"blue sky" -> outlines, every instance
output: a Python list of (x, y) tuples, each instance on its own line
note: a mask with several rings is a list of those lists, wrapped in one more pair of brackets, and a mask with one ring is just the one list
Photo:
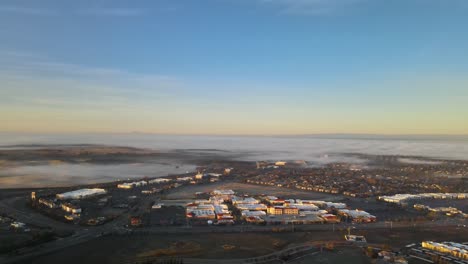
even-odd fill
[(0, 4), (0, 131), (62, 132), (128, 132), (218, 134), (293, 134), (326, 133), (430, 134), (468, 134), (468, 30), (468, 2), (461, 0), (219, 0), (190, 1), (168, 0), (144, 1), (39, 1), (4, 0)]

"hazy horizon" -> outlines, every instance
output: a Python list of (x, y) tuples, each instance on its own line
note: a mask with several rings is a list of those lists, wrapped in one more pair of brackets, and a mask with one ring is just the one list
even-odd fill
[(411, 0), (382, 1), (378, 0), (238, 0), (209, 0), (201, 2), (178, 0), (144, 1), (66, 1), (46, 0), (42, 2), (5, 0), (0, 3), (0, 23), (10, 26), (0, 29), (0, 131), (47, 133), (93, 132), (112, 133), (133, 132), (176, 134), (312, 134), (335, 133), (383, 134), (468, 134), (468, 103), (467, 51), (468, 37), (466, 30), (468, 5), (465, 1)]
[[(362, 139), (405, 139), (436, 140), (440, 139), (449, 140), (468, 140), (468, 134), (434, 134), (430, 133), (426, 134), (389, 134), (355, 133), (317, 133), (295, 134), (277, 134), (273, 133), (269, 134), (268, 133), (256, 134), (218, 134), (202, 133), (198, 134), (188, 133), (179, 133), (135, 132), (68, 132), (64, 133), (50, 132), (35, 133), (22, 131), (11, 132), (7, 131), (0, 131), (0, 143), (2, 138), (9, 137), (9, 138), (16, 137), (31, 136), (35, 137), (46, 136), (81, 136), (104, 135), (142, 135), (165, 136), (174, 136), (179, 137), (188, 136), (201, 137), (205, 136), (212, 137), (286, 137), (311, 137), (337, 139), (341, 138)], [(63, 144), (68, 144), (64, 142)]]
[(462, 261), (468, 206), (468, 0), (13, 0), (0, 0), (0, 94), (0, 263), (222, 263), (355, 263), (433, 261)]
[[(211, 159), (215, 157), (219, 159), (248, 161), (265, 160), (305, 160), (311, 166), (319, 166), (335, 162), (345, 162), (365, 166), (367, 162), (365, 158), (349, 154), (388, 155), (415, 156), (428, 159), (424, 160), (405, 159), (400, 162), (409, 163), (431, 163), (431, 159), (468, 160), (468, 140), (464, 138), (449, 139), (445, 138), (397, 138), (391, 137), (369, 138), (293, 136), (201, 136), (136, 134), (90, 134), (77, 136), (77, 134), (59, 135), (23, 135), (14, 134), (9, 138), (0, 134), (0, 149), (13, 149), (7, 146), (15, 146), (20, 149), (29, 145), (41, 147), (56, 146), (74, 144), (89, 144), (132, 147), (150, 149), (163, 152), (175, 152), (180, 151), (187, 152), (194, 157)], [(4, 186), (14, 187), (77, 184), (90, 183), (148, 176), (164, 176), (170, 173), (179, 173), (187, 171), (193, 171), (196, 165), (193, 159), (181, 158), (164, 158), (151, 161), (137, 161), (133, 163), (119, 164), (75, 164), (63, 162), (57, 165), (45, 163), (33, 164), (28, 162), (0, 169), (0, 183)]]

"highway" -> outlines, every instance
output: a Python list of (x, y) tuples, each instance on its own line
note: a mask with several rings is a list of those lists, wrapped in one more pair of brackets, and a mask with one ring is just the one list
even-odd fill
[(127, 217), (120, 217), (111, 222), (101, 226), (86, 228), (81, 227), (81, 229), (75, 231), (73, 235), (64, 238), (60, 238), (56, 240), (41, 244), (36, 246), (24, 248), (18, 250), (19, 255), (13, 256), (0, 256), (0, 263), (14, 263), (27, 260), (31, 258), (47, 254), (94, 239), (106, 234), (114, 234), (118, 233), (127, 232), (127, 230), (123, 226), (127, 221)]
[(20, 222), (39, 227), (73, 231), (80, 229), (78, 226), (71, 225), (52, 219), (34, 211), (33, 209), (27, 207), (24, 202), (28, 200), (28, 198), (20, 196), (21, 197), (17, 197), (1, 200), (0, 201), (0, 212), (8, 215)]
[(26, 260), (30, 258), (54, 252), (64, 248), (68, 247), (91, 240), (106, 234), (128, 232), (123, 226), (127, 223), (128, 215), (123, 215), (113, 221), (100, 226), (90, 227), (85, 227), (63, 223), (47, 217), (27, 207), (24, 203), (29, 198), (21, 197), (8, 198), (0, 201), (0, 212), (15, 218), (16, 221), (22, 222), (28, 225), (35, 226), (40, 228), (64, 231), (71, 231), (73, 235), (31, 247), (18, 249), (18, 255), (14, 256), (10, 256), (0, 255), (0, 263), (13, 263)]
[[(242, 264), (253, 263), (257, 264), (268, 263), (287, 263), (295, 260), (300, 257), (307, 255), (316, 254), (320, 251), (320, 245), (315, 244), (309, 242), (290, 247), (280, 250), (274, 252), (266, 255), (249, 258), (227, 259), (205, 259), (187, 258), (183, 258), (184, 263), (197, 264), (213, 263), (214, 264), (218, 263), (229, 264)], [(169, 261), (173, 259), (172, 257), (141, 257), (127, 263), (151, 263), (151, 261)], [(288, 256), (287, 261), (285, 256)]]
[(40, 227), (73, 231), (73, 235), (32, 247), (24, 248), (18, 250), (19, 255), (11, 256), (0, 256), (0, 263), (13, 263), (27, 260), (31, 258), (47, 254), (97, 238), (103, 235), (133, 234), (137, 235), (154, 234), (189, 234), (212, 233), (265, 232), (272, 232), (273, 228), (279, 229), (283, 232), (333, 231), (334, 230), (346, 230), (349, 226), (353, 230), (388, 229), (399, 229), (406, 228), (410, 230), (417, 227), (438, 227), (459, 226), (467, 223), (453, 220), (430, 221), (418, 223), (408, 222), (380, 222), (365, 224), (350, 224), (342, 223), (338, 224), (290, 225), (257, 226), (251, 225), (215, 226), (167, 226), (147, 227), (132, 229), (124, 228), (128, 221), (128, 215), (124, 214), (110, 222), (100, 226), (88, 227), (67, 224), (50, 219), (24, 206), (22, 207), (17, 206), (19, 201), (25, 197), (16, 197), (0, 201), (0, 212), (13, 216), (19, 221)]
[[(141, 228), (130, 230), (123, 227), (126, 222), (126, 218), (121, 218), (105, 225), (77, 231), (74, 235), (46, 243), (33, 247), (23, 249), (19, 251), (20, 255), (0, 259), (0, 263), (13, 263), (26, 260), (38, 256), (47, 254), (97, 238), (104, 234), (120, 234), (124, 233), (135, 234), (151, 234), (158, 235), (181, 233), (194, 234), (220, 232), (224, 233), (235, 232), (272, 232), (272, 227), (283, 228), (285, 231), (292, 230), (292, 226), (236, 226), (228, 226), (194, 227), (165, 226), (148, 228)], [(304, 225), (295, 227), (295, 232), (314, 231), (324, 231), (328, 230), (332, 233), (332, 226), (329, 224), (320, 224), (316, 225)], [(377, 223), (356, 225), (353, 230), (362, 230), (375, 229), (390, 228), (389, 225), (383, 222)], [(445, 221), (427, 222), (417, 225), (420, 227), (436, 227), (447, 226)], [(393, 223), (393, 229), (406, 228), (411, 228), (412, 225), (405, 223)], [(349, 226), (345, 224), (335, 225), (335, 229), (341, 228), (344, 229)]]

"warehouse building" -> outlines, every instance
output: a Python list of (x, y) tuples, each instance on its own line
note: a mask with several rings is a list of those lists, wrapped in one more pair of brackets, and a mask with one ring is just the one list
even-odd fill
[(467, 199), (468, 197), (468, 193), (422, 193), (420, 194), (397, 194), (390, 196), (379, 196), (378, 199), (389, 203), (394, 203), (403, 205), (407, 203), (408, 201), (412, 200), (429, 199), (427, 198), (436, 199)]
[(357, 210), (340, 209), (339, 211), (338, 209), (338, 214), (344, 216), (349, 217), (351, 218), (353, 222), (362, 223), (376, 222), (376, 218), (375, 216), (370, 214), (367, 212), (360, 210), (355, 209)]
[(448, 242), (444, 242), (440, 243), (429, 241), (425, 241), (421, 243), (421, 244), (423, 248), (450, 255), (459, 259), (464, 260), (468, 260), (468, 245), (460, 244), (461, 243)]
[(117, 187), (120, 189), (132, 189), (132, 188), (144, 186), (148, 184), (146, 181), (136, 181), (138, 182), (134, 182), (118, 184)]
[(238, 209), (242, 211), (246, 210), (255, 211), (267, 211), (268, 207), (264, 204), (256, 203), (258, 204), (236, 204), (236, 206)]
[(210, 198), (213, 200), (216, 200), (221, 202), (226, 201), (231, 201), (231, 200), (235, 193), (233, 190), (222, 189), (213, 190), (211, 194), (214, 195)]
[(44, 198), (39, 198), (38, 203), (52, 209), (54, 208), (58, 208), (60, 206), (57, 204), (52, 200)]
[(299, 210), (297, 207), (279, 206), (272, 206), (267, 208), (269, 209), (267, 210), (268, 214), (273, 215), (297, 215), (299, 214)]
[(56, 198), (62, 200), (67, 200), (82, 199), (91, 197), (99, 195), (106, 194), (106, 190), (99, 188), (95, 188), (91, 189), (81, 189), (73, 191), (60, 194), (56, 194)]
[(82, 210), (79, 206), (71, 204), (72, 203), (62, 203), (62, 205), (61, 206), (64, 211), (74, 214), (79, 214), (83, 211)]
[(336, 215), (332, 214), (322, 214), (324, 215), (319, 216), (323, 219), (328, 223), (336, 223), (340, 222), (340, 220)]
[(156, 179), (150, 180), (149, 179), (148, 184), (156, 184), (165, 183), (171, 181), (170, 179), (162, 178), (158, 178)]

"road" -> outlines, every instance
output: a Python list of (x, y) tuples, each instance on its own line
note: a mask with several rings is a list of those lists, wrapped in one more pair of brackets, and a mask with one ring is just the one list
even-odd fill
[[(300, 257), (307, 255), (315, 254), (320, 251), (320, 245), (315, 244), (308, 242), (302, 244), (276, 251), (272, 253), (266, 255), (249, 258), (225, 259), (209, 259), (183, 258), (183, 263), (196, 264), (215, 263), (232, 264), (242, 264), (253, 263), (257, 264), (268, 263), (288, 263), (289, 261), (293, 261)], [(173, 260), (173, 257), (159, 257), (141, 257), (134, 260), (128, 263), (150, 263), (153, 261), (157, 261), (162, 264), (165, 261), (169, 262), (169, 261)]]
[(68, 247), (91, 240), (106, 234), (127, 232), (124, 226), (127, 222), (129, 216), (123, 215), (104, 225), (86, 228), (81, 226), (68, 224), (54, 220), (42, 215), (27, 207), (24, 203), (29, 198), (21, 197), (8, 198), (0, 201), (0, 213), (3, 213), (13, 217), (17, 221), (41, 228), (64, 231), (70, 231), (73, 235), (45, 243), (35, 246), (19, 249), (17, 256), (0, 256), (0, 263), (14, 263), (34, 257), (54, 252), (61, 249)]
[(32, 247), (24, 248), (19, 250), (19, 255), (13, 256), (0, 256), (0, 263), (13, 263), (21, 261), (25, 261), (31, 258), (47, 254), (94, 239), (103, 235), (128, 233), (139, 234), (166, 234), (183, 233), (192, 234), (207, 233), (254, 232), (272, 232), (272, 228), (280, 228), (284, 231), (294, 231), (299, 232), (336, 230), (350, 227), (354, 230), (385, 229), (394, 229), (420, 227), (438, 227), (457, 226), (463, 223), (452, 220), (421, 222), (423, 223), (403, 222), (380, 222), (365, 224), (350, 224), (342, 223), (333, 225), (331, 224), (297, 225), (258, 226), (248, 225), (220, 226), (195, 226), (191, 227), (183, 226), (164, 226), (140, 228), (131, 230), (124, 227), (128, 220), (128, 215), (124, 214), (110, 222), (100, 226), (90, 227), (86, 228), (81, 226), (67, 224), (50, 219), (40, 214), (25, 206), (17, 206), (24, 197), (16, 197), (0, 201), (0, 212), (13, 216), (19, 221), (32, 225), (45, 228), (59, 229), (74, 231), (73, 235)]
[(21, 197), (8, 198), (8, 199), (0, 200), (0, 212), (8, 215), (13, 217), (17, 221), (25, 223), (34, 226), (45, 228), (69, 230), (74, 231), (79, 229), (79, 227), (60, 222), (45, 216), (36, 212), (30, 208), (27, 207), (25, 203), (29, 198), (19, 196)]
[[(102, 226), (87, 229), (79, 230), (72, 236), (46, 243), (33, 247), (20, 250), (21, 255), (0, 259), (0, 263), (13, 263), (26, 260), (34, 257), (51, 253), (67, 247), (73, 246), (99, 237), (104, 234), (110, 234), (130, 232), (122, 226), (126, 223), (126, 219), (123, 217), (115, 220), (115, 221)], [(129, 231), (133, 234), (166, 234), (183, 233), (194, 234), (220, 232), (224, 233), (235, 232), (271, 232), (272, 227), (284, 228), (286, 230), (292, 230), (292, 226), (251, 226), (247, 227), (243, 226), (193, 227), (190, 228), (177, 226), (160, 226), (162, 227), (142, 228)], [(328, 224), (316, 225), (303, 225), (295, 228), (296, 232), (311, 231), (328, 230), (332, 231), (332, 226)], [(362, 230), (390, 228), (388, 224), (383, 222), (378, 223), (355, 225), (353, 230)], [(447, 226), (445, 221), (427, 222), (418, 224), (419, 227), (434, 227)], [(394, 223), (392, 228), (411, 228), (413, 224), (405, 223)], [(335, 229), (340, 228), (346, 229), (349, 225), (344, 224), (340, 225), (335, 225)]]
[(353, 230), (389, 229), (413, 228), (428, 227), (455, 227), (467, 222), (439, 220), (441, 221), (430, 221), (418, 223), (408, 222), (379, 222), (363, 224), (353, 224), (341, 223), (333, 225), (331, 224), (291, 225), (268, 225), (264, 226), (256, 225), (244, 225), (222, 226), (194, 226), (190, 227), (186, 226), (145, 227), (132, 230), (132, 233), (141, 234), (157, 234), (180, 233), (214, 233), (218, 232), (227, 233), (233, 232), (237, 233), (242, 232), (272, 232), (273, 227), (274, 228), (282, 229), (282, 231), (308, 232), (309, 231), (330, 231), (342, 229), (346, 229), (349, 227)]
[(104, 225), (88, 228), (83, 228), (76, 230), (74, 234), (70, 236), (45, 243), (36, 246), (24, 248), (18, 250), (19, 255), (16, 256), (0, 257), (0, 263), (15, 263), (20, 261), (24, 261), (31, 258), (51, 253), (59, 250), (65, 248), (89, 241), (96, 238), (101, 237), (102, 235), (126, 232), (128, 231), (123, 226), (127, 221), (127, 217), (120, 217), (111, 222)]

